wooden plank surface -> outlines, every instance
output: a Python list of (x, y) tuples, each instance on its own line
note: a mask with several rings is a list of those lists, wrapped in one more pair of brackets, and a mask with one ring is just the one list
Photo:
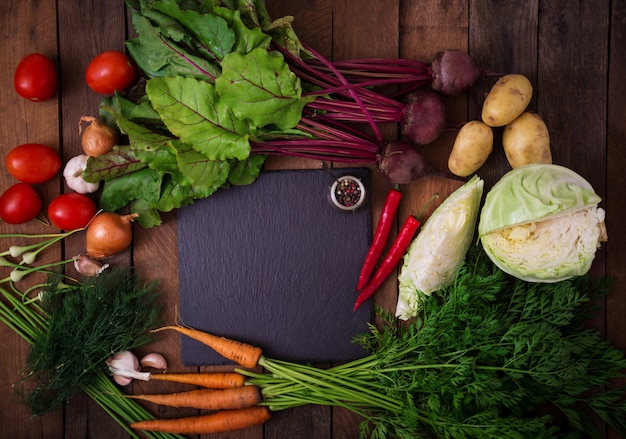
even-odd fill
[[(106, 50), (123, 50), (124, 42), (127, 36), (126, 9), (120, 2), (83, 2), (74, 0), (57, 2), (57, 12), (59, 31), (59, 45), (58, 51), (61, 80), (60, 98), (61, 112), (60, 136), (63, 146), (63, 158), (67, 160), (82, 152), (78, 127), (80, 116), (98, 116), (98, 106), (102, 97), (85, 86), (84, 76), (87, 65), (96, 55)], [(67, 437), (84, 437), (120, 439), (128, 436), (126, 432), (91, 400), (83, 394), (70, 400), (65, 412), (66, 433)], [(70, 257), (84, 252), (83, 236), (75, 235), (65, 243), (65, 253)], [(114, 257), (110, 264), (128, 264), (132, 262), (128, 251)], [(82, 422), (71, 422), (74, 418)], [(70, 268), (70, 274), (75, 272)]]
[[(606, 188), (607, 220), (607, 227), (611, 234), (605, 250), (605, 272), (615, 278), (614, 293), (608, 296), (606, 303), (606, 336), (617, 347), (626, 351), (626, 301), (624, 292), (626, 291), (626, 274), (624, 268), (626, 257), (626, 230), (622, 225), (622, 219), (626, 211), (624, 189), (626, 185), (626, 174), (622, 168), (626, 160), (626, 151), (624, 144), (626, 137), (626, 84), (623, 80), (626, 68), (626, 2), (612, 2), (609, 14), (609, 36), (607, 103), (607, 119), (598, 125), (607, 129), (606, 154), (607, 159), (606, 176), (603, 182)], [(620, 437), (615, 431), (608, 431), (608, 439), (616, 439)], [(624, 379), (615, 384), (625, 384)]]
[[(437, 166), (444, 167), (453, 141), (454, 124), (478, 117), (478, 104), (498, 73), (526, 73), (536, 87), (532, 107), (542, 115), (552, 135), (554, 162), (569, 166), (588, 179), (603, 198), (603, 206), (607, 211), (608, 243), (602, 247), (592, 269), (598, 274), (605, 273), (615, 278), (614, 292), (601, 304), (603, 311), (591, 322), (615, 344), (626, 350), (626, 275), (622, 267), (626, 258), (626, 233), (621, 223), (625, 213), (624, 192), (626, 186), (624, 140), (626, 136), (626, 56), (626, 3), (618, 1), (600, 0), (565, 1), (557, 0), (519, 0), (504, 2), (484, 0), (266, 0), (272, 17), (293, 15), (296, 32), (306, 42), (329, 59), (397, 56), (427, 60), (442, 48), (457, 48), (468, 51), (487, 72), (473, 94), (455, 99), (450, 103), (450, 127), (440, 140), (423, 148), (424, 155)], [(82, 114), (95, 115), (100, 97), (87, 89), (82, 77), (88, 61), (104, 49), (120, 49), (131, 31), (123, 0), (41, 0), (37, 2), (0, 0), (0, 49), (5, 61), (0, 67), (0, 146), (3, 155), (15, 145), (30, 142), (47, 143), (57, 148), (66, 159), (79, 152), (78, 119)], [(8, 438), (125, 438), (129, 436), (83, 394), (72, 399), (66, 407), (42, 417), (32, 418), (14, 395), (27, 352), (28, 346), (3, 325), (0, 329), (0, 349), (5, 353), (0, 360), (0, 436)], [(114, 258), (111, 263), (131, 264), (143, 278), (160, 280), (168, 320), (176, 322), (178, 298), (176, 212), (164, 214), (164, 224), (154, 231), (136, 227), (133, 248)], [(209, 436), (224, 439), (254, 438), (261, 439), (294, 438), (346, 439), (358, 437), (359, 418), (344, 410), (310, 406), (277, 414), (268, 424), (248, 431)], [(41, 103), (27, 102), (16, 95), (11, 84), (16, 63), (29, 52), (42, 52), (56, 61), (60, 75), (60, 88), (54, 99)], [(459, 182), (429, 179), (403, 186), (402, 216), (418, 212), (432, 193), (439, 192), (443, 197), (456, 188)], [(195, 371), (182, 365), (179, 356), (178, 337), (170, 333), (145, 350), (161, 351), (169, 358), (171, 371)], [(502, 151), (496, 148), (481, 176), (491, 185), (508, 168)], [(82, 252), (82, 240), (78, 236), (45, 254), (45, 260), (53, 262)], [(375, 225), (386, 191), (392, 186), (379, 175), (373, 176), (372, 217)], [(383, 307), (395, 307), (396, 284), (391, 278), (375, 298)], [(320, 167), (315, 161), (270, 159), (267, 168)], [(38, 188), (46, 203), (65, 188), (61, 178)], [(26, 233), (40, 233), (49, 229), (35, 221), (19, 228)], [(0, 170), (0, 191), (15, 182), (3, 166)], [(186, 414), (194, 411), (158, 407), (159, 416)], [(0, 223), (1, 232), (15, 231), (15, 227)], [(611, 431), (604, 432), (607, 439), (620, 437)], [(392, 129), (385, 133), (391, 138), (398, 134)], [(163, 391), (174, 387), (159, 383)]]
[[(57, 150), (61, 148), (59, 136), (59, 101), (55, 99), (39, 103), (27, 101), (17, 96), (13, 87), (13, 71), (21, 58), (30, 52), (40, 52), (57, 62), (57, 32), (55, 2), (22, 2), (11, 4), (3, 1), (0, 5), (1, 18), (0, 35), (1, 52), (7, 61), (0, 71), (0, 112), (2, 119), (0, 134), (0, 146), (3, 158), (11, 147), (26, 143), (45, 143)], [(0, 408), (0, 432), (2, 436), (18, 438), (51, 437), (62, 437), (64, 433), (63, 413), (59, 411), (37, 418), (32, 418), (26, 409), (17, 399), (16, 394), (25, 389), (19, 382), (29, 346), (5, 326), (0, 325), (0, 349), (8, 354), (0, 358), (0, 393), (5, 396)], [(0, 183), (3, 191), (16, 182), (7, 171), (3, 159), (0, 169)], [(48, 202), (60, 192), (57, 186), (44, 186), (39, 189), (44, 202)], [(47, 228), (36, 222), (31, 222), (20, 229), (26, 233), (44, 233)], [(44, 257), (50, 262), (61, 257), (60, 249), (56, 249)], [(12, 241), (8, 244), (3, 240), (2, 245), (23, 244), (27, 243)], [(31, 284), (43, 281), (39, 278), (27, 280)], [(12, 231), (4, 224), (0, 224), (3, 232)], [(3, 270), (2, 279), (9, 271)]]

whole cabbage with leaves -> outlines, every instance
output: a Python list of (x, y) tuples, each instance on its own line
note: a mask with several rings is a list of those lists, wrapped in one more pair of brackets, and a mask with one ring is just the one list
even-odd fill
[(479, 238), (486, 252), (495, 265), (509, 274), (529, 282), (556, 282), (588, 273), (600, 244), (607, 240), (605, 224), (605, 211), (597, 206), (601, 200), (588, 181), (572, 170), (556, 164), (532, 164), (508, 172), (496, 183), (486, 196), (479, 223)]
[(421, 308), (421, 304), (425, 296), (429, 295), (452, 282), (465, 257), (473, 238), (485, 182), (475, 174), (470, 180), (447, 197), (426, 221), (421, 230), (408, 248), (399, 276), (399, 296), (395, 315), (404, 320), (414, 317)]

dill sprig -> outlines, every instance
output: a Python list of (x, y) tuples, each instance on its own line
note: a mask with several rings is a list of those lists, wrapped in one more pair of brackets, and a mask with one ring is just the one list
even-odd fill
[(423, 313), (406, 324), (395, 325), (392, 314), (383, 313), (389, 323), (379, 330), (374, 327), (356, 340), (372, 353), (355, 361), (322, 370), (316, 368), (265, 358), (261, 360), (267, 373), (242, 372), (263, 389), (266, 403), (274, 411), (305, 404), (321, 404), (345, 407), (366, 418), (361, 425), (361, 436), (375, 439), (428, 437), (451, 438), (520, 438), (595, 437), (599, 434), (592, 419), (596, 416), (626, 435), (624, 389), (600, 391), (626, 369), (624, 353), (611, 346), (598, 331), (586, 328), (584, 324), (593, 313), (594, 299), (607, 293), (610, 285), (609, 279), (593, 280), (587, 276), (552, 284), (524, 282), (509, 276), (495, 267), (478, 245), (470, 251), (453, 284), (424, 300)]
[(159, 325), (160, 309), (156, 301), (158, 297), (155, 283), (144, 285), (130, 268), (115, 268), (71, 285), (61, 282), (58, 275), (51, 275), (42, 296), (42, 310), (47, 316), (47, 329), (35, 339), (28, 354), (25, 381), (32, 384), (24, 396), (26, 404), (34, 415), (41, 415), (57, 407), (82, 390), (95, 386), (101, 374), (107, 373), (106, 359), (121, 351), (134, 349), (147, 344), (153, 339), (148, 330)]

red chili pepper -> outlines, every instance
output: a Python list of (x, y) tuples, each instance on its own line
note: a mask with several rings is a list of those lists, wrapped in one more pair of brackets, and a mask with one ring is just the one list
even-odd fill
[(362, 289), (367, 283), (379, 259), (383, 252), (389, 237), (398, 209), (402, 196), (401, 192), (395, 189), (392, 189), (388, 191), (379, 219), (374, 236), (360, 273), (356, 289), (357, 291)]
[(361, 291), (355, 302), (354, 311), (358, 309), (360, 305), (372, 296), (378, 289), (403, 257), (421, 223), (413, 216), (408, 216), (385, 258), (372, 278), (366, 286)]

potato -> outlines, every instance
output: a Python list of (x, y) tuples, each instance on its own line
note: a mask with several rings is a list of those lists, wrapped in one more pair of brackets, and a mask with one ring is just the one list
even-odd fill
[(481, 118), (483, 122), (492, 127), (499, 127), (507, 125), (525, 111), (533, 95), (533, 88), (531, 83), (524, 75), (518, 74), (509, 74), (500, 78), (493, 86), (485, 98), (482, 109)]
[(552, 160), (549, 131), (545, 123), (537, 113), (525, 112), (504, 128), (502, 138), (502, 142), (505, 154), (509, 163), (512, 168), (517, 168), (528, 164), (539, 163), (551, 164)]
[(493, 129), (483, 122), (478, 120), (473, 120), (464, 124), (459, 131), (456, 138), (450, 155), (448, 161), (448, 169), (454, 174), (461, 177), (466, 177), (477, 171), (485, 162), (492, 151), (493, 147)]

